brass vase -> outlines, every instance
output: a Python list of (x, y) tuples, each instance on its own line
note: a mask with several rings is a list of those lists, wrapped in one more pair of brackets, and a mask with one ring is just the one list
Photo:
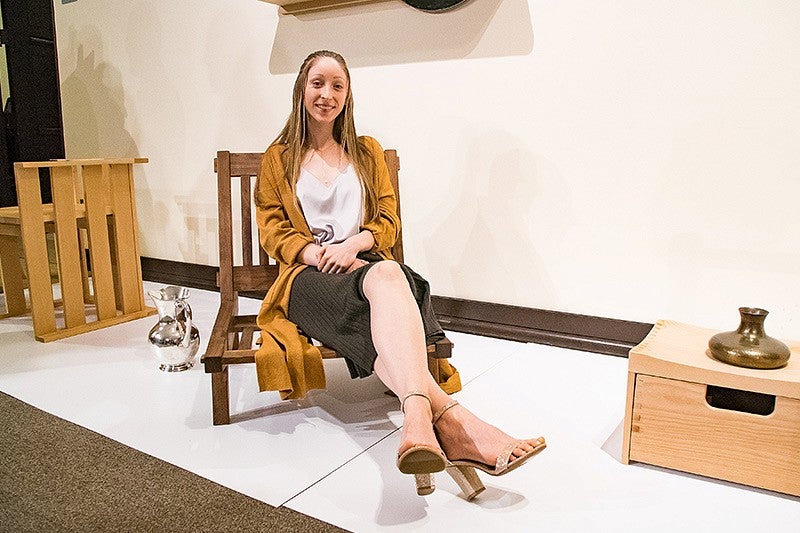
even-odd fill
[(767, 336), (764, 329), (764, 324), (768, 311), (757, 308), (741, 307), (739, 311), (741, 319), (739, 328), (735, 331), (716, 334), (709, 341), (709, 347), (713, 357), (723, 362), (741, 367), (761, 369), (773, 369), (782, 367), (786, 365), (791, 354), (790, 350), (786, 344), (774, 338)]

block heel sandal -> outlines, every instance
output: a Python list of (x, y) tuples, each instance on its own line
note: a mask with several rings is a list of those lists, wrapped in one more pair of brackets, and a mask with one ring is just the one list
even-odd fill
[[(464, 493), (466, 500), (471, 500), (485, 489), (475, 470), (480, 470), (492, 476), (499, 476), (504, 475), (522, 466), (525, 462), (539, 453), (546, 448), (546, 443), (543, 437), (539, 437), (535, 446), (528, 452), (511, 460), (512, 455), (514, 450), (525, 443), (525, 441), (516, 440), (508, 444), (499, 456), (494, 466), (482, 462), (471, 460), (451, 460), (447, 457), (446, 471), (454, 480)], [(439, 419), (450, 409), (460, 404), (453, 400), (437, 412), (433, 419), (434, 428)]]
[[(435, 488), (433, 474), (445, 470), (447, 462), (444, 452), (438, 447), (420, 444), (414, 445), (398, 451), (397, 466), (401, 473), (414, 475), (418, 494), (427, 495), (433, 492)], [(411, 391), (401, 399), (401, 411), (405, 412), (404, 407), (405, 401), (412, 396), (419, 396), (425, 398), (430, 403), (429, 397), (424, 393), (417, 391)]]

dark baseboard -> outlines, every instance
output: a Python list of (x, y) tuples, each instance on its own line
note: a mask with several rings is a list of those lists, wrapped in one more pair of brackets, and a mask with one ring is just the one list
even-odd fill
[(629, 350), (642, 341), (652, 328), (652, 324), (508, 305), (435, 296), (432, 299), (436, 315), (443, 327), (449, 330), (524, 342), (529, 342), (610, 355), (627, 357)]
[[(652, 328), (652, 324), (515, 306), (445, 297), (436, 296), (432, 298), (435, 312), (443, 327), (448, 330), (523, 342), (529, 342), (610, 355), (626, 357), (629, 350), (643, 340)], [(216, 291), (218, 267), (141, 257), (143, 280), (161, 283)], [(248, 296), (260, 298), (264, 295), (254, 294)]]
[(141, 257), (142, 275), (144, 280), (160, 283), (214, 291), (218, 291), (217, 280), (218, 267), (179, 262), (146, 257)]

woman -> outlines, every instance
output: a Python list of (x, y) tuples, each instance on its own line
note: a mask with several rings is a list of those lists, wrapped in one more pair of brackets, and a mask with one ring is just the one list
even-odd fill
[[(386, 386), (400, 398), (404, 421), (397, 463), (401, 472), (415, 475), (419, 494), (433, 492), (432, 473), (447, 469), (470, 499), (484, 488), (474, 471), (475, 467), (494, 476), (511, 471), (545, 447), (544, 439), (516, 440), (483, 421), (453, 400), (428, 372), (426, 345), (444, 335), (432, 312), (427, 283), (407, 267), (392, 260), (390, 249), (399, 234), (396, 201), (380, 145), (373, 138), (356, 136), (349, 71), (343, 58), (332, 51), (317, 51), (305, 59), (294, 85), (292, 111), (281, 133), (265, 153), (255, 195), (262, 247), (279, 263), (282, 272), (264, 302), (258, 319), (267, 347), (262, 346), (262, 362), (275, 357), (276, 346), (287, 352), (313, 353), (314, 348), (297, 339), (297, 327), (343, 354), (353, 377), (365, 377), (374, 371)], [(287, 397), (320, 385), (314, 357), (301, 357), (288, 367), (302, 366), (303, 384), (294, 378)], [(259, 370), (261, 388), (271, 388), (268, 374)]]

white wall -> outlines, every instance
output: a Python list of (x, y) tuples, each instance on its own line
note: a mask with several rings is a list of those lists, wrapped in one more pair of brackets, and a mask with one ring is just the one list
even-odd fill
[(737, 306), (759, 306), (770, 310), (768, 334), (800, 339), (800, 245), (800, 38), (800, 3), (791, 1), (599, 1), (475, 0), (450, 13), (434, 15), (414, 11), (398, 0), (304, 17), (279, 16), (276, 7), (256, 0), (84, 0), (55, 6), (68, 157), (141, 155), (151, 160), (137, 171), (137, 200), (143, 256), (216, 265), (216, 202), (211, 160), (216, 150), (262, 151), (275, 136), (286, 118), (295, 72), (306, 53), (321, 47), (340, 50), (351, 62), (358, 129), (399, 150), (407, 261), (431, 280), (435, 294), (647, 322), (668, 318), (730, 330), (738, 323)]

